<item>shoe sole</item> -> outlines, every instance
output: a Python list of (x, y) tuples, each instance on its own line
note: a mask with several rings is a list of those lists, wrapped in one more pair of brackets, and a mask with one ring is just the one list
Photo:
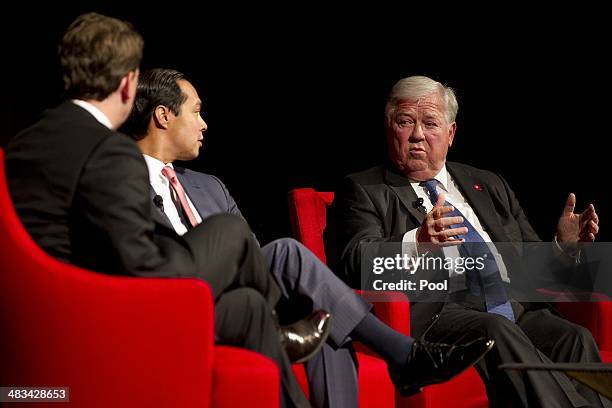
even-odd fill
[(312, 352), (301, 358), (296, 361), (292, 362), (292, 364), (300, 364), (308, 361), (317, 354), (325, 343), (331, 330), (331, 325), (333, 320), (333, 316), (329, 315), (327, 322), (328, 330), (326, 330), (323, 334), (322, 339), (319, 344)]
[(408, 397), (413, 395), (422, 391), (422, 387), (442, 383), (448, 381), (453, 378), (461, 374), (470, 368), (492, 349), (495, 345), (495, 341), (491, 339), (491, 343), (488, 347), (479, 357), (474, 359), (461, 371), (441, 380), (437, 381), (433, 381), (409, 385), (398, 388), (399, 393), (403, 397)]

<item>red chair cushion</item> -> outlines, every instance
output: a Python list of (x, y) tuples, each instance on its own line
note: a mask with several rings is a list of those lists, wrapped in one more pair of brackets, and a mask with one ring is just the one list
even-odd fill
[(260, 354), (239, 348), (224, 346), (215, 346), (215, 362), (213, 376), (213, 383), (212, 406), (216, 408), (251, 407), (259, 407), (266, 408), (270, 406), (280, 406), (280, 380), (278, 367), (272, 360)]

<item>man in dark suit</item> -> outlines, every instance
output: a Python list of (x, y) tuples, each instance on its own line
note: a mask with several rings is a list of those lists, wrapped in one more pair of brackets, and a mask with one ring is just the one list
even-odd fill
[[(426, 350), (421, 343), (413, 344), (414, 340), (392, 330), (369, 313), (371, 306), (340, 280), (311, 252), (295, 240), (286, 238), (273, 241), (260, 249), (281, 290), (283, 307), (276, 309), (291, 321), (314, 309), (328, 310), (335, 317), (328, 341), (317, 355), (306, 364), (311, 390), (311, 402), (317, 407), (353, 407), (358, 405), (357, 382), (351, 339), (357, 339), (369, 345), (389, 363), (392, 376), (399, 386), (396, 367), (406, 365), (419, 383), (427, 382), (427, 372), (432, 370), (425, 364), (419, 365), (417, 354), (429, 355), (418, 350)], [(185, 234), (192, 227), (217, 214), (232, 214), (242, 217), (239, 209), (223, 183), (216, 177), (173, 166), (174, 160), (191, 160), (198, 157), (207, 125), (200, 116), (201, 102), (195, 89), (180, 72), (166, 69), (153, 69), (143, 73), (139, 81), (134, 108), (123, 129), (136, 140), (143, 153), (148, 167), (151, 186), (151, 200), (156, 203), (159, 213), (178, 234)], [(184, 203), (175, 197), (178, 190), (186, 191)], [(484, 352), (478, 341), (475, 347), (476, 353)], [(420, 352), (408, 356), (409, 349)]]
[[(332, 269), (351, 285), (359, 288), (362, 277), (360, 245), (371, 243), (399, 244), (405, 254), (416, 257), (428, 251), (466, 258), (477, 247), (485, 257), (492, 254), (487, 242), (519, 242), (540, 241), (506, 181), (497, 174), (446, 160), (447, 153), (454, 140), (458, 106), (453, 90), (429, 78), (416, 76), (399, 80), (388, 97), (385, 113), (389, 159), (388, 164), (347, 176), (337, 194), (329, 218), (326, 243)], [(412, 334), (420, 336), (428, 325), (427, 338), (433, 341), (456, 342), (484, 335), (491, 336), (497, 344), (476, 366), (487, 387), (489, 400), (492, 406), (600, 406), (604, 403), (596, 393), (572, 382), (563, 374), (503, 372), (496, 368), (502, 362), (538, 363), (547, 362), (600, 362), (598, 349), (589, 331), (565, 320), (540, 305), (514, 302), (505, 291), (512, 272), (494, 260), (485, 267), (488, 276), (467, 275), (462, 287), (443, 302), (419, 302), (411, 305)], [(581, 214), (574, 213), (575, 196), (571, 193), (559, 222), (555, 244), (575, 244), (580, 241), (592, 241), (598, 231), (598, 217), (592, 204)], [(493, 288), (502, 293), (501, 299), (493, 303), (487, 296)], [(432, 327), (428, 324), (438, 315)]]
[[(133, 105), (143, 45), (142, 37), (128, 23), (94, 13), (79, 16), (67, 29), (60, 46), (60, 55), (68, 100), (44, 113), (40, 121), (19, 134), (9, 144), (5, 154), (10, 190), (17, 211), (34, 240), (48, 253), (64, 261), (100, 272), (148, 277), (195, 277), (203, 279), (210, 285), (215, 302), (216, 335), (219, 341), (254, 350), (272, 358), (281, 368), (283, 405), (304, 407), (309, 405), (294, 376), (282, 341), (297, 333), (291, 328), (278, 329), (274, 311), (281, 293), (247, 224), (239, 216), (219, 215), (206, 219), (201, 226), (180, 237), (165, 222), (149, 199), (148, 171), (139, 149), (132, 139), (115, 131), (127, 118)], [(310, 349), (299, 348), (297, 358), (304, 358), (320, 348), (329, 329), (327, 316), (317, 321), (321, 326), (299, 325), (301, 335), (309, 338)]]

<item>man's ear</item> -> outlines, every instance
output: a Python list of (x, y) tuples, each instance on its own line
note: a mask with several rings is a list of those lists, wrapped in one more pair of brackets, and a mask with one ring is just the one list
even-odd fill
[(156, 127), (158, 128), (167, 129), (170, 117), (170, 112), (167, 107), (162, 105), (158, 105), (153, 112), (153, 119)]
[(123, 103), (127, 103), (134, 98), (137, 85), (138, 74), (138, 70), (134, 70), (136, 71), (131, 71), (126, 74), (121, 80), (119, 88), (121, 99)]
[(457, 126), (456, 122), (453, 122), (449, 127), (449, 139), (448, 146), (451, 147), (453, 142)]

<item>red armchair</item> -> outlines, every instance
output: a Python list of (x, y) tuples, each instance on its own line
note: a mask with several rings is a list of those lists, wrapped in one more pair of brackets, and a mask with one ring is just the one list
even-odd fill
[[(289, 210), (294, 237), (299, 240), (324, 261), (326, 260), (323, 238), (323, 234), (326, 224), (326, 209), (333, 201), (333, 192), (318, 192), (311, 188), (301, 188), (290, 191), (289, 196)], [(436, 407), (441, 406), (466, 407), (487, 407), (487, 401), (485, 388), (475, 369), (471, 368), (461, 375), (449, 382), (443, 384), (426, 387), (422, 392), (409, 398), (403, 398), (397, 394), (395, 399), (398, 406), (415, 407)], [(403, 333), (408, 334), (410, 325), (408, 299), (402, 294), (378, 294), (376, 299), (373, 294), (367, 294), (366, 298), (373, 301), (375, 314), (390, 326)], [(390, 381), (386, 371), (382, 374)], [(361, 376), (364, 370), (361, 366), (359, 374)]]
[[(600, 349), (603, 350), (612, 351), (612, 301), (601, 301), (599, 302), (563, 302), (557, 304), (560, 311), (564, 317), (589, 329), (594, 337)], [(602, 359), (604, 354), (602, 351)]]
[[(323, 243), (323, 232), (326, 216), (326, 208), (333, 200), (333, 193), (316, 193), (311, 189), (299, 189), (291, 192), (289, 198), (289, 207), (294, 236), (321, 259), (326, 261)], [(388, 375), (386, 363), (365, 347), (357, 346), (357, 355), (359, 366), (359, 407), (386, 407), (393, 406), (395, 398), (394, 387)], [(409, 305), (406, 297), (399, 297), (397, 303), (377, 303), (375, 307), (379, 306), (379, 311), (385, 321), (394, 321), (398, 329), (407, 335), (410, 327), (401, 323), (409, 320)]]
[[(325, 262), (326, 260), (323, 238), (323, 233), (326, 226), (326, 209), (333, 201), (333, 192), (318, 192), (311, 188), (293, 189), (289, 194), (289, 208), (293, 235)], [(423, 392), (409, 398), (402, 398), (398, 396), (396, 401), (398, 405), (414, 407), (436, 407), (440, 406), (469, 407), (487, 407), (487, 401), (485, 388), (475, 369), (472, 368), (449, 382), (424, 388)], [(569, 319), (590, 329), (600, 348), (603, 361), (612, 361), (612, 337), (612, 302), (603, 301), (601, 302), (567, 302), (558, 304), (561, 312)], [(403, 301), (399, 309), (396, 303), (375, 302), (374, 307), (375, 313), (392, 327), (405, 333), (409, 323), (409, 312), (401, 309), (407, 307), (407, 301)]]
[(0, 150), (0, 386), (69, 386), (71, 407), (223, 407), (246, 406), (274, 407), (279, 405), (279, 373), (276, 365), (264, 356), (238, 348), (214, 346), (214, 312), (212, 298), (208, 287), (203, 281), (192, 279), (152, 279), (110, 276), (81, 269), (58, 261), (44, 253), (31, 239), (16, 215), (8, 191), (4, 169), (4, 155)]

